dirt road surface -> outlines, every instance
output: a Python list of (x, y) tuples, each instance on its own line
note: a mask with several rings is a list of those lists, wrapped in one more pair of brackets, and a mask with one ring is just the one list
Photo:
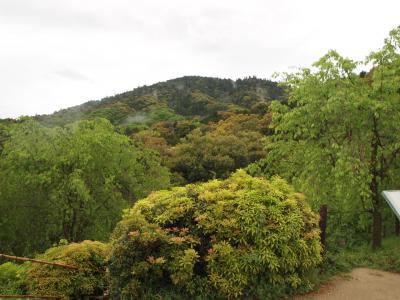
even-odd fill
[(349, 277), (341, 278), (337, 278), (322, 287), (316, 291), (306, 295), (295, 297), (294, 300), (312, 300), (310, 299), (336, 300), (400, 300), (400, 274), (365, 268), (358, 268), (353, 270), (349, 275)]

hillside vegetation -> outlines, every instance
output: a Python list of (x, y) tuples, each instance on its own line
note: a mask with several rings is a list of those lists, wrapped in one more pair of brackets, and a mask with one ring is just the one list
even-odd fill
[(263, 110), (263, 104), (268, 105), (271, 100), (285, 99), (283, 89), (278, 86), (276, 82), (260, 79), (253, 77), (235, 80), (193, 76), (187, 76), (147, 86), (140, 87), (128, 92), (105, 98), (100, 101), (91, 101), (78, 106), (62, 110), (50, 115), (35, 116), (35, 118), (44, 124), (52, 126), (57, 125), (64, 125), (78, 120), (95, 117), (100, 117), (108, 119), (114, 125), (137, 123), (150, 125), (162, 121), (176, 121), (196, 117), (205, 122), (219, 119), (218, 113), (222, 111), (240, 111), (248, 113), (257, 113)]
[[(379, 50), (371, 53), (362, 61), (355, 61), (331, 50), (310, 67), (281, 75), (280, 83), (254, 78), (234, 80), (200, 77), (182, 77), (59, 111), (53, 114), (0, 121), (0, 253), (37, 257), (51, 263), (43, 265), (7, 263), (0, 265), (0, 293), (11, 293), (61, 296), (66, 299), (108, 295), (113, 299), (188, 299), (229, 299), (240, 298), (273, 299), (308, 290), (333, 273), (358, 265), (369, 265), (398, 271), (397, 241), (400, 230), (399, 222), (380, 194), (384, 189), (399, 189), (400, 171), (400, 26), (391, 31)], [(316, 213), (323, 203), (328, 207), (327, 243), (321, 246)], [(53, 263), (66, 262), (73, 266), (70, 270), (59, 270)], [(382, 243), (382, 237), (390, 237), (389, 244)]]

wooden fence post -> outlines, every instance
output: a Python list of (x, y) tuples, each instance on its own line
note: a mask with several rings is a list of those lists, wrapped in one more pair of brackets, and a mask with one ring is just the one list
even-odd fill
[(324, 204), (320, 206), (320, 212), (319, 210), (320, 218), (319, 225), (321, 233), (320, 234), (321, 243), (323, 247), (323, 252), (327, 251), (326, 250), (326, 236), (327, 218), (328, 214), (327, 209), (328, 208), (326, 204)]

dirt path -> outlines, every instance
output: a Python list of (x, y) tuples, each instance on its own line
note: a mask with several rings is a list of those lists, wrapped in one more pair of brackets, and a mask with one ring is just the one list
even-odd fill
[(330, 283), (320, 288), (319, 290), (303, 296), (295, 297), (296, 300), (316, 299), (331, 300), (389, 300), (400, 299), (400, 274), (393, 273), (365, 268), (356, 268), (349, 274), (349, 278), (336, 278)]

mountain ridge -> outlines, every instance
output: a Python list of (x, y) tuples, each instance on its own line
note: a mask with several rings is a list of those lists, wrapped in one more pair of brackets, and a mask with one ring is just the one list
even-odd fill
[(94, 117), (102, 117), (107, 119), (115, 125), (123, 124), (132, 119), (139, 122), (165, 121), (183, 118), (190, 118), (197, 117), (205, 121), (212, 119), (218, 119), (217, 114), (222, 111), (231, 111), (238, 110), (251, 112), (256, 109), (255, 105), (262, 103), (266, 107), (271, 100), (285, 100), (285, 95), (283, 89), (279, 87), (277, 82), (255, 77), (248, 77), (237, 80), (198, 76), (184, 76), (148, 85), (141, 86), (131, 90), (97, 100), (90, 101), (57, 111), (51, 114), (35, 115), (35, 119), (49, 126), (64, 125), (82, 119)]

